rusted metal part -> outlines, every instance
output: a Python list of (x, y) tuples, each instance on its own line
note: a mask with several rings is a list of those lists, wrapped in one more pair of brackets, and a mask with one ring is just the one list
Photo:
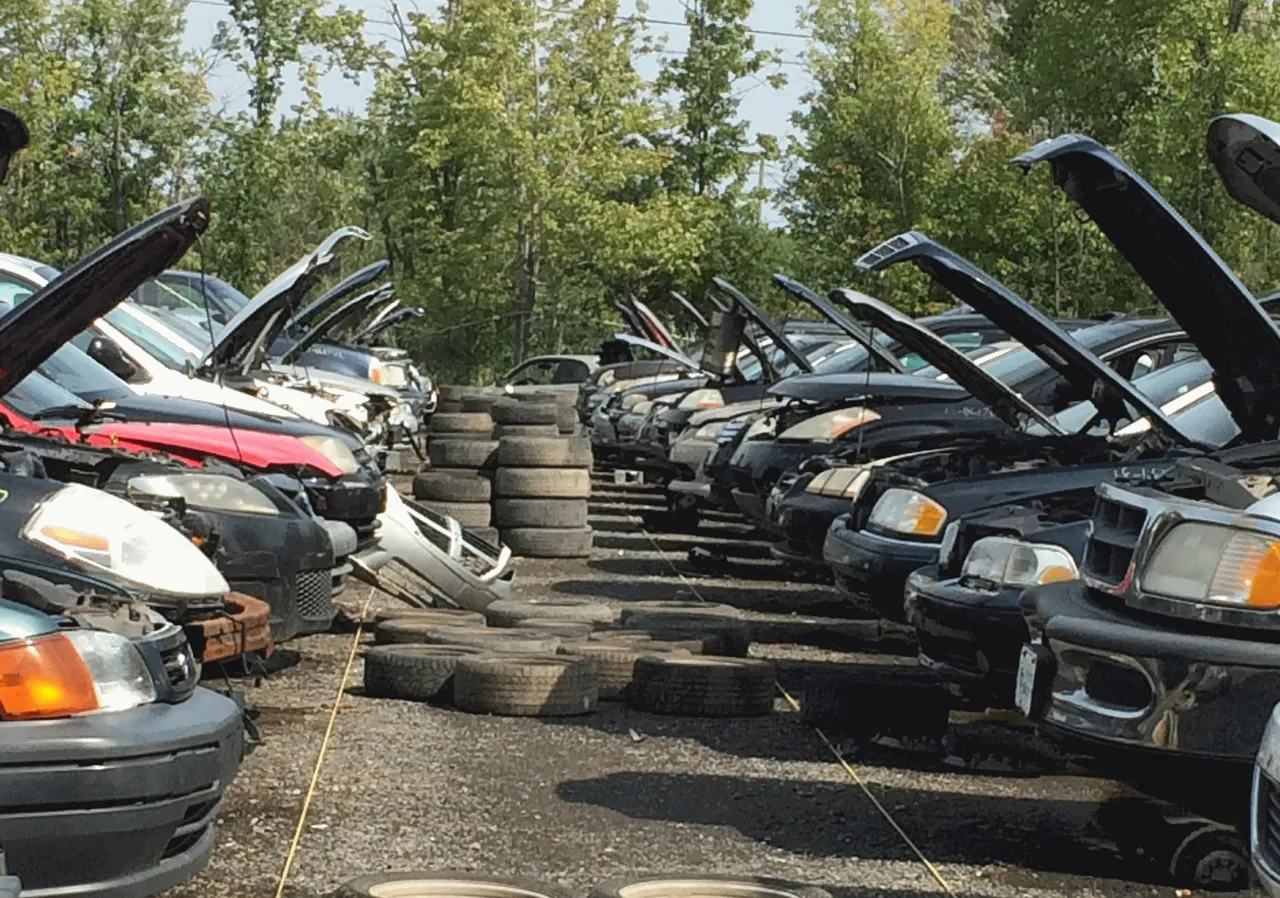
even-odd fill
[(184, 627), (188, 640), (202, 663), (226, 660), (250, 652), (258, 652), (269, 658), (275, 646), (270, 627), (270, 607), (265, 601), (239, 593), (232, 592), (225, 597), (226, 615), (186, 623)]

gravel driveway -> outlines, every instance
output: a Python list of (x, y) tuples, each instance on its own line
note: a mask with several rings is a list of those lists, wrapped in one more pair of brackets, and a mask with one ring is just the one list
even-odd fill
[[(940, 894), (942, 888), (817, 737), (781, 699), (772, 718), (716, 721), (651, 716), (611, 704), (589, 717), (557, 721), (488, 718), (359, 695), (358, 660), (341, 707), (285, 894), (322, 897), (346, 879), (365, 872), (429, 868), (470, 870), (538, 878), (580, 888), (624, 873), (677, 870), (766, 875), (822, 885), (843, 896)], [(1050, 774), (997, 776), (943, 769), (883, 750), (853, 760), (863, 781), (959, 895), (1174, 895), (1157, 870), (1123, 859), (1091, 823), (1100, 805), (1126, 795), (1118, 784), (1078, 775), (1043, 751)], [(905, 634), (870, 621), (828, 618), (845, 613), (830, 586), (784, 580), (763, 546), (737, 524), (714, 522), (695, 536), (646, 536), (639, 516), (657, 500), (642, 489), (609, 487), (598, 490), (591, 503), (598, 545), (590, 561), (519, 563), (518, 583), (521, 594), (591, 596), (616, 604), (690, 591), (749, 610), (759, 637), (752, 654), (779, 660), (783, 684), (801, 690), (809, 673), (843, 663), (913, 664)], [(224, 802), (217, 854), (203, 875), (169, 895), (200, 898), (274, 895), (353, 638), (336, 633), (301, 639), (281, 650), (281, 660), (297, 660), (258, 684), (240, 681), (261, 709), (265, 744), (248, 758)], [(955, 715), (953, 722), (968, 744), (999, 755), (1044, 750), (1027, 731), (981, 717)], [(695, 568), (686, 559), (694, 545), (726, 557)], [(362, 586), (348, 598), (362, 602), (368, 594)]]

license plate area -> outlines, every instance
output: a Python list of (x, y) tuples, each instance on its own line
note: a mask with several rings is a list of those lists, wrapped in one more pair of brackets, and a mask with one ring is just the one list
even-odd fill
[(1052, 655), (1046, 647), (1026, 644), (1022, 648), (1020, 655), (1015, 686), (1014, 701), (1019, 711), (1030, 719), (1039, 715), (1052, 680), (1054, 663)]

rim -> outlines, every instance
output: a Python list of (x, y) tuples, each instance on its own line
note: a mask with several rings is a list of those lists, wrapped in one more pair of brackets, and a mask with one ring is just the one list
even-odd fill
[(652, 880), (621, 886), (617, 891), (620, 898), (797, 898), (797, 892), (756, 883), (690, 878), (686, 879)]
[(443, 879), (406, 879), (380, 883), (370, 886), (368, 892), (371, 898), (548, 898), (542, 893), (505, 884)]

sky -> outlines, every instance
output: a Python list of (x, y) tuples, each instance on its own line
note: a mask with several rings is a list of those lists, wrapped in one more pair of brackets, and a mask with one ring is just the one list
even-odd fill
[[(800, 105), (800, 96), (812, 85), (802, 64), (805, 42), (802, 37), (773, 34), (756, 34), (757, 49), (773, 50), (787, 63), (767, 69), (761, 76), (777, 71), (787, 76), (787, 86), (775, 90), (760, 76), (745, 80), (738, 86), (741, 98), (740, 115), (754, 131), (775, 135), (783, 145), (792, 129), (788, 118)], [(188, 48), (199, 51), (206, 50), (220, 20), (227, 18), (227, 8), (223, 0), (190, 0), (186, 41)], [(756, 30), (796, 34), (801, 30), (796, 0), (757, 0), (749, 21)], [(321, 90), (326, 107), (349, 112), (362, 109), (372, 87), (372, 78), (366, 76), (362, 83), (353, 83), (334, 73), (323, 80)], [(341, 0), (342, 5), (365, 12), (368, 36), (394, 49), (397, 45), (390, 9), (391, 0)], [(247, 106), (247, 82), (230, 64), (222, 64), (211, 73), (209, 85), (215, 96), (231, 110)], [(685, 19), (682, 0), (649, 0), (648, 18), (680, 23)], [(679, 53), (687, 47), (687, 29), (679, 25), (650, 25), (651, 34), (666, 38), (666, 53)], [(637, 69), (645, 78), (654, 78), (662, 59), (651, 56), (637, 59)], [(401, 9), (434, 12), (438, 5), (436, 0), (401, 0)], [(303, 95), (295, 77), (286, 86), (283, 108), (300, 101)], [(778, 187), (783, 172), (776, 164), (765, 168), (766, 186)], [(636, 14), (635, 0), (621, 0), (624, 14)]]

